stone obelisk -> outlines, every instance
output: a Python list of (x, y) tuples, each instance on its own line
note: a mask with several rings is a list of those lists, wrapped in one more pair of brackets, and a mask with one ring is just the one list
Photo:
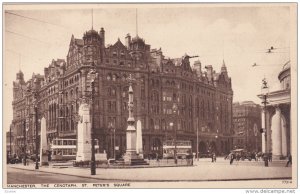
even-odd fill
[(40, 146), (40, 166), (47, 166), (49, 165), (48, 160), (48, 156), (47, 149), (48, 149), (47, 145), (47, 141), (46, 126), (46, 119), (43, 117), (41, 120), (41, 128), (40, 143), (41, 141)]

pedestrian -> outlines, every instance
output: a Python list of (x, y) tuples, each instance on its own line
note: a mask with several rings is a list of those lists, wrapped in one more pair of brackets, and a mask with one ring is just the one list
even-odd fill
[(233, 153), (231, 153), (230, 156), (230, 164), (231, 166), (235, 157)]
[(214, 152), (213, 157), (214, 162), (216, 162), (216, 154)]
[(211, 156), (212, 162), (214, 162), (214, 153), (212, 153)]
[(291, 153), (288, 157), (288, 160), (285, 167), (288, 167), (289, 164), (293, 165), (292, 164), (292, 158)]
[(156, 154), (156, 159), (158, 163), (159, 161), (159, 156), (157, 152)]
[(271, 151), (268, 155), (268, 161), (271, 162), (272, 162), (272, 153)]
[(263, 159), (264, 161), (265, 167), (268, 167), (269, 155), (268, 153), (264, 153), (263, 155)]

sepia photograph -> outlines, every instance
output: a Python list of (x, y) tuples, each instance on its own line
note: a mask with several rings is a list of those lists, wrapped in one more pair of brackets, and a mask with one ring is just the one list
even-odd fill
[(117, 189), (145, 188), (248, 189), (249, 193), (266, 193), (278, 189), (284, 193), (294, 193), (298, 186), (297, 91), (297, 3), (98, 3), (3, 3), (2, 86), (3, 90), (2, 153), (2, 188), (11, 190), (34, 189)]

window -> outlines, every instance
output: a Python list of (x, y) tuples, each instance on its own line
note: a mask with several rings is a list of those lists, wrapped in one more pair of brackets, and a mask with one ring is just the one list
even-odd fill
[(150, 129), (153, 129), (154, 127), (154, 123), (153, 119), (150, 119)]
[(127, 110), (127, 102), (123, 102), (123, 110)]

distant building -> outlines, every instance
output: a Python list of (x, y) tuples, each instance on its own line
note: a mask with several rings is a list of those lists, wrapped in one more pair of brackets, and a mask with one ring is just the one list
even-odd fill
[[(263, 136), (262, 141), (262, 146), (263, 152), (267, 152), (272, 153), (274, 158), (284, 158), (292, 152), (291, 143), (291, 139), (292, 135), (291, 126), (291, 88), (290, 65), (290, 60), (284, 64), (282, 69), (278, 76), (280, 83), (280, 87), (275, 91), (270, 91), (267, 95), (267, 103), (266, 112), (265, 117), (263, 111), (262, 114), (262, 122), (263, 126), (266, 126), (266, 133), (267, 135), (266, 140)], [(262, 100), (264, 96), (261, 94), (257, 96)], [(265, 118), (266, 115), (266, 122)]]
[(261, 135), (260, 131), (261, 127), (261, 109), (260, 105), (258, 105), (251, 101), (243, 101), (245, 102), (238, 103), (234, 103), (233, 106), (233, 119), (234, 131), (233, 144), (234, 148), (241, 148), (245, 149), (250, 152), (255, 151), (261, 151)]
[[(19, 71), (13, 85), (13, 124), (16, 136), (16, 145), (22, 145), (23, 124), (24, 120), (29, 129), (27, 135), (29, 139), (27, 149), (35, 150), (35, 119), (34, 104), (37, 103), (38, 109), (38, 119), (45, 117), (47, 124), (47, 132), (48, 144), (54, 138), (76, 138), (79, 106), (82, 100), (90, 95), (91, 88), (87, 74), (91, 68), (95, 67), (99, 75), (96, 85), (96, 94), (94, 104), (94, 120), (95, 136), (99, 141), (100, 151), (105, 151), (112, 157), (112, 131), (109, 127), (109, 123), (113, 123), (115, 130), (116, 144), (119, 148), (120, 155), (126, 151), (126, 133), (128, 113), (127, 107), (128, 97), (128, 85), (127, 79), (130, 73), (135, 77), (136, 81), (133, 86), (135, 107), (134, 114), (135, 119), (141, 121), (142, 127), (144, 153), (158, 152), (162, 154), (162, 142), (167, 139), (174, 139), (176, 134), (178, 140), (191, 140), (194, 153), (199, 146), (199, 151), (203, 153), (210, 151), (218, 153), (228, 153), (232, 146), (232, 105), (233, 93), (230, 79), (224, 60), (220, 72), (216, 73), (211, 65), (207, 65), (204, 69), (199, 60), (192, 67), (189, 60), (193, 57), (187, 55), (174, 59), (169, 59), (164, 56), (161, 49), (150, 49), (150, 45), (138, 36), (132, 38), (128, 33), (125, 39), (125, 45), (118, 39), (115, 44), (106, 46), (105, 41), (105, 32), (103, 28), (98, 32), (93, 30), (85, 32), (82, 39), (77, 39), (72, 34), (66, 59), (53, 60), (48, 67), (44, 67), (44, 75), (33, 74), (30, 80), (25, 81), (23, 73)], [(179, 109), (174, 113), (172, 109), (175, 103)], [(197, 144), (197, 129), (199, 133), (199, 144)]]

